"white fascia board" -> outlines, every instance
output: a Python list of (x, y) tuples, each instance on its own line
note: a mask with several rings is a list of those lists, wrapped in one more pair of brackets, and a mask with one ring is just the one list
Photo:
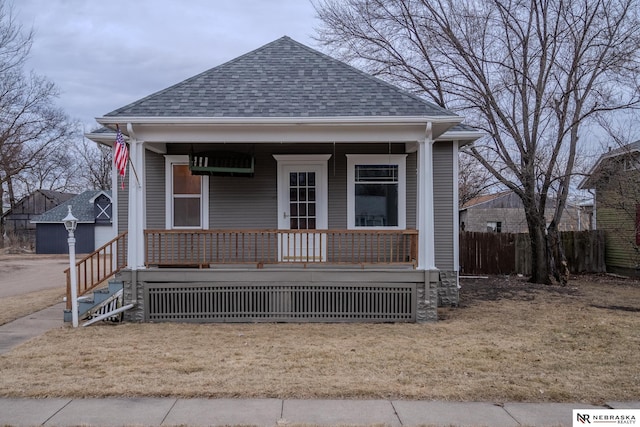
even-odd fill
[[(56, 224), (62, 226), (60, 227), (64, 227), (64, 222), (62, 221), (46, 221), (34, 220), (30, 220), (30, 223), (35, 224)], [(77, 224), (93, 224), (96, 222), (94, 221), (77, 221)]]
[(122, 125), (128, 123), (143, 125), (198, 125), (271, 125), (280, 125), (284, 124), (297, 125), (315, 125), (324, 124), (333, 125), (374, 124), (397, 125), (429, 123), (449, 123), (453, 125), (463, 122), (463, 117), (455, 116), (356, 116), (334, 117), (210, 117), (97, 117), (96, 121), (105, 126), (118, 124)]
[(436, 141), (449, 141), (447, 140), (456, 141), (460, 141), (466, 144), (474, 141), (486, 135), (480, 131), (447, 131), (436, 139)]
[(103, 190), (101, 190), (88, 201), (89, 204), (93, 204), (97, 198), (101, 195), (105, 195), (111, 201), (112, 201), (112, 197)]
[(113, 146), (116, 137), (116, 133), (84, 133), (84, 137), (90, 140), (104, 145)]

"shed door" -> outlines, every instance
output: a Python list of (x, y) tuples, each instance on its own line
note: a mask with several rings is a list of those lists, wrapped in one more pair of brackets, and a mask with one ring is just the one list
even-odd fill
[(279, 262), (322, 262), (326, 260), (326, 234), (316, 231), (326, 229), (328, 221), (327, 214), (327, 164), (325, 159), (321, 162), (311, 160), (298, 162), (290, 161), (279, 161), (278, 185), (279, 229), (284, 231), (279, 236)]

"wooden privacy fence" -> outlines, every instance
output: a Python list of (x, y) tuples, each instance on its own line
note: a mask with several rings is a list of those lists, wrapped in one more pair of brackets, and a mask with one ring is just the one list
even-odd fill
[[(460, 235), (460, 267), (462, 275), (485, 274), (516, 274), (531, 275), (531, 251), (528, 233), (513, 234), (504, 233), (463, 232)], [(591, 231), (569, 231), (560, 233), (569, 267), (571, 273), (597, 273), (606, 272), (605, 257), (605, 232), (600, 230)]]

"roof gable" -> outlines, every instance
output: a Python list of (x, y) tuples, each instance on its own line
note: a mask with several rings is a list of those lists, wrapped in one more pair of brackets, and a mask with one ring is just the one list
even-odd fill
[(605, 166), (610, 167), (612, 166), (607, 164), (610, 159), (621, 158), (625, 156), (637, 155), (640, 151), (640, 140), (639, 140), (613, 150), (610, 150), (600, 156), (585, 178), (580, 183), (578, 186), (579, 189), (590, 189), (595, 188), (596, 182), (601, 178), (602, 170)]
[(111, 200), (111, 192), (102, 190), (88, 190), (70, 199), (65, 203), (59, 205), (34, 218), (31, 223), (41, 223), (62, 222), (68, 213), (68, 206), (72, 205), (72, 215), (77, 218), (79, 223), (95, 223), (95, 217), (94, 203), (97, 197), (103, 194)]
[(286, 117), (305, 117), (418, 116), (457, 117), (455, 114), (295, 41), (285, 36), (253, 51), (109, 113), (105, 117), (263, 117), (267, 118)]

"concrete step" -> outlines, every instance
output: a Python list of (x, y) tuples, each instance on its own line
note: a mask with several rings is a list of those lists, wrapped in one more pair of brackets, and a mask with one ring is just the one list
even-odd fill
[[(83, 319), (88, 312), (110, 298), (118, 292), (123, 289), (123, 282), (119, 281), (108, 281), (108, 287), (97, 289), (90, 295), (86, 295), (78, 299), (78, 319)], [(70, 309), (65, 309), (63, 314), (64, 318), (64, 322), (72, 322), (72, 313)]]

